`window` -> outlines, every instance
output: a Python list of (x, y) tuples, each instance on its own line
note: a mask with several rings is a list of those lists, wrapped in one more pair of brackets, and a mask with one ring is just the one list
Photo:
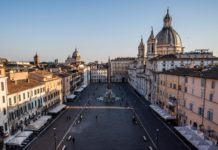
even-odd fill
[(9, 98), (9, 105), (11, 106), (12, 105), (11, 100), (11, 98)]
[(4, 90), (4, 82), (1, 82), (1, 88), (3, 92)]
[(21, 101), (21, 95), (18, 96), (19, 101)]
[(204, 98), (204, 89), (201, 89), (201, 98)]
[(194, 95), (194, 89), (192, 89), (192, 95)]
[(204, 87), (205, 85), (205, 79), (202, 78), (201, 81), (201, 87)]
[(181, 85), (178, 85), (178, 90), (181, 91)]
[(198, 109), (198, 114), (202, 116), (203, 116), (203, 109), (204, 108), (200, 107)]
[(2, 96), (2, 102), (5, 103), (5, 96)]
[(185, 83), (188, 83), (188, 77), (185, 77)]
[(212, 101), (213, 101), (213, 94), (212, 92), (209, 96), (209, 100)]
[(208, 120), (213, 121), (213, 110), (212, 109), (207, 112), (207, 116)]
[(27, 92), (27, 96), (29, 99), (30, 95), (29, 92)]
[(170, 88), (172, 88), (172, 83), (170, 83)]
[(173, 88), (176, 89), (176, 84), (173, 84)]
[(211, 87), (213, 90), (215, 87), (215, 82), (216, 81), (212, 80)]
[(186, 86), (184, 89), (185, 94), (186, 93), (187, 93), (188, 90)]
[(23, 99), (25, 99), (25, 93), (23, 93)]
[(16, 103), (16, 96), (14, 96), (14, 103)]
[(3, 108), (3, 114), (6, 115), (6, 110), (7, 109)]
[(193, 109), (193, 103), (190, 103), (189, 108), (192, 112)]

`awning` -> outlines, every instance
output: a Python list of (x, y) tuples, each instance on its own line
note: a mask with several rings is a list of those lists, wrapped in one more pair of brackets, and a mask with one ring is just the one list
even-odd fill
[(194, 146), (198, 149), (201, 150), (218, 150), (218, 147), (214, 145), (211, 141), (207, 140), (205, 140), (203, 135), (202, 132), (195, 130), (191, 129), (191, 127), (189, 126), (178, 126), (174, 128), (184, 137)]
[(34, 132), (30, 131), (24, 131), (20, 132), (17, 136), (16, 134), (16, 137), (28, 137)]
[(75, 99), (76, 97), (77, 96), (73, 94), (68, 96), (67, 95), (67, 99)]
[(17, 134), (17, 135), (13, 137), (5, 143), (7, 144), (5, 145), (9, 145), (22, 146), (22, 145), (27, 138), (34, 132), (31, 131), (23, 131)]
[(85, 89), (88, 85), (86, 84), (85, 84), (80, 87)]
[(76, 89), (75, 92), (81, 92), (85, 89), (83, 88), (78, 88), (80, 89)]
[(169, 114), (168, 112), (156, 105), (150, 105), (151, 108), (163, 118), (163, 119), (168, 120), (176, 119), (176, 117)]
[(49, 109), (49, 113), (51, 113), (55, 114), (59, 112), (67, 106), (63, 104), (60, 104), (58, 105), (50, 110)]
[(168, 101), (168, 105), (172, 106), (176, 106), (176, 104), (170, 101)]
[(24, 130), (37, 131), (41, 129), (42, 127), (43, 126), (44, 126), (51, 117), (52, 116), (41, 116), (39, 119), (32, 123), (27, 126)]
[(10, 145), (22, 146), (22, 143), (28, 138), (26, 137), (15, 137), (9, 141), (5, 144)]

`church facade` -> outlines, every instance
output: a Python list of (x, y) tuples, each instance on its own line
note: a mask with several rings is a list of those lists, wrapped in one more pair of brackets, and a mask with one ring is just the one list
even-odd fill
[(159, 31), (155, 37), (153, 29), (152, 29), (147, 41), (147, 49), (144, 43), (143, 38), (141, 38), (138, 48), (138, 52), (137, 59), (134, 63), (131, 64), (128, 70), (128, 81), (131, 86), (140, 94), (147, 100), (155, 104), (159, 102), (157, 95), (158, 95), (158, 87), (160, 83), (159, 76), (161, 73), (167, 70), (174, 69), (181, 67), (186, 68), (193, 68), (211, 66), (218, 64), (218, 58), (212, 55), (213, 53), (206, 49), (201, 49), (190, 52), (184, 52), (184, 48), (182, 44), (182, 41), (180, 36), (172, 26), (172, 18), (170, 14), (168, 9), (165, 16), (163, 19), (163, 28)]

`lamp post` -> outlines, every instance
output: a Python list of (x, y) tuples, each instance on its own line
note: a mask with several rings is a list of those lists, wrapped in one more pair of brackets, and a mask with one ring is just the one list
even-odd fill
[(158, 139), (159, 141), (159, 136), (158, 138), (159, 134), (159, 129), (156, 129), (156, 149), (159, 150), (159, 146), (158, 141), (159, 143)]
[(55, 149), (56, 150), (56, 128), (53, 128), (54, 136)]

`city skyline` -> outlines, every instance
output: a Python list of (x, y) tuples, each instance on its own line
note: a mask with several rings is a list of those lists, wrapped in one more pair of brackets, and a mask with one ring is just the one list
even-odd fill
[(62, 62), (70, 55), (71, 55), (76, 47), (79, 49), (82, 59), (86, 62), (97, 60), (106, 62), (109, 56), (113, 58), (121, 56), (132, 57), (136, 57), (137, 53), (137, 48), (142, 34), (145, 44), (150, 34), (152, 25), (155, 35), (160, 31), (163, 25), (163, 18), (168, 7), (172, 18), (172, 26), (180, 35), (186, 52), (201, 48), (207, 48), (214, 52), (215, 57), (218, 55), (216, 39), (218, 20), (216, 16), (217, 12), (215, 2), (211, 3), (199, 1), (197, 6), (195, 1), (191, 1), (175, 2), (171, 0), (150, 2), (144, 1), (138, 1), (134, 2), (128, 1), (103, 1), (96, 0), (91, 2), (82, 1), (78, 2), (72, 1), (66, 1), (62, 2), (54, 1), (43, 1), (31, 2), (27, 1), (5, 2), (0, 2), (0, 14), (1, 22), (0, 29), (1, 33), (0, 38), (0, 48), (1, 56), (10, 60), (25, 61), (32, 61), (36, 51), (42, 61), (53, 61), (57, 58)]

